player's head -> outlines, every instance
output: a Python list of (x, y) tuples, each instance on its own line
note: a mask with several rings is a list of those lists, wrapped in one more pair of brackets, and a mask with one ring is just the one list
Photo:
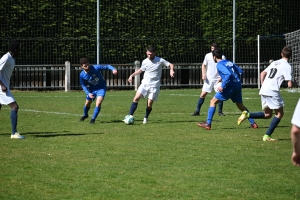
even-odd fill
[(155, 58), (156, 52), (155, 47), (151, 46), (148, 46), (146, 49), (146, 54), (149, 59), (152, 60)]
[(214, 49), (212, 52), (214, 61), (215, 61), (217, 64), (218, 60), (222, 60), (222, 56), (223, 54), (221, 49)]
[(220, 49), (219, 44), (215, 42), (214, 41), (211, 45), (211, 51), (215, 50), (216, 49)]
[(16, 57), (19, 55), (20, 46), (19, 42), (15, 41), (11, 42), (8, 46), (8, 50), (12, 56), (13, 57), (15, 58)]
[(79, 62), (80, 62), (80, 64), (81, 68), (85, 71), (89, 71), (89, 62), (87, 58), (81, 58)]
[(281, 56), (286, 58), (289, 59), (292, 55), (292, 48), (290, 46), (286, 46), (282, 49), (281, 54)]

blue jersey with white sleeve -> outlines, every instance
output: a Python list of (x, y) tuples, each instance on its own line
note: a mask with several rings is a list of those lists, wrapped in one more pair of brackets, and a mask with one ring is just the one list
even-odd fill
[(221, 86), (224, 90), (226, 87), (235, 86), (233, 87), (240, 86), (241, 88), (241, 81), (240, 76), (243, 72), (237, 65), (232, 62), (228, 60), (222, 60), (217, 63), (217, 69), (220, 76), (222, 80), (222, 86)]
[(82, 88), (87, 95), (90, 93), (91, 93), (96, 90), (102, 89), (106, 89), (106, 82), (101, 72), (101, 70), (110, 70), (112, 71), (116, 69), (113, 66), (109, 65), (92, 65), (89, 67), (89, 71), (88, 73), (83, 70), (80, 74), (80, 83), (82, 87)]

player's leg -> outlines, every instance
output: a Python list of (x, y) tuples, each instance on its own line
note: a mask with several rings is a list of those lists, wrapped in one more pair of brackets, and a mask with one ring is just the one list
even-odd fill
[(86, 99), (83, 109), (83, 114), (79, 121), (83, 121), (87, 118), (89, 117), (88, 113), (90, 109), (93, 99), (89, 97), (89, 94), (88, 96), (87, 94)]
[(200, 111), (203, 104), (205, 100), (205, 97), (208, 95), (206, 94), (211, 92), (214, 85), (213, 82), (212, 82), (207, 79), (204, 82), (202, 89), (202, 91), (199, 98), (197, 102), (195, 111), (190, 115), (192, 116), (196, 116), (200, 115)]
[(148, 122), (148, 118), (152, 110), (152, 108), (154, 101), (157, 101), (159, 93), (160, 93), (160, 87), (151, 87), (153, 88), (149, 88), (148, 94), (146, 95), (148, 95), (148, 99), (146, 109), (144, 118), (143, 123), (143, 124), (147, 124)]
[(105, 87), (104, 89), (100, 89), (96, 91), (93, 93), (95, 97), (96, 101), (94, 110), (93, 115), (91, 118), (90, 122), (91, 124), (95, 124), (95, 121), (101, 110), (101, 105), (105, 97), (106, 91)]
[[(219, 101), (218, 104), (218, 115), (221, 116), (225, 116), (225, 114), (223, 112), (223, 101)], [(214, 83), (214, 88), (215, 92), (218, 92), (218, 86), (219, 88), (222, 84), (223, 83), (218, 81), (220, 80), (215, 80)]]
[(146, 87), (142, 84), (141, 84), (138, 89), (133, 99), (132, 103), (130, 107), (129, 113), (127, 114), (132, 115), (133, 115), (136, 109), (137, 109), (138, 103), (140, 99), (145, 97), (147, 95), (147, 91)]
[(9, 104), (7, 105), (9, 105), (11, 109), (10, 116), (12, 129), (12, 133), (11, 138), (14, 139), (22, 139), (26, 137), (20, 135), (17, 130), (18, 117), (18, 113), (19, 107), (17, 103), (18, 102), (13, 102)]
[[(276, 139), (273, 139), (271, 136), (275, 129), (277, 127), (281, 120), (284, 114), (283, 107), (282, 107), (278, 109), (274, 109), (275, 113), (275, 115), (272, 120), (269, 127), (266, 132), (266, 133), (263, 137), (263, 141), (276, 141)], [(271, 112), (272, 114), (272, 111), (270, 108)]]
[(207, 118), (206, 122), (202, 123), (199, 123), (197, 124), (198, 126), (206, 129), (209, 130), (211, 129), (211, 126), (214, 114), (216, 109), (216, 105), (220, 100), (215, 97), (217, 96), (215, 96), (211, 99), (210, 104), (210, 106), (208, 110)]

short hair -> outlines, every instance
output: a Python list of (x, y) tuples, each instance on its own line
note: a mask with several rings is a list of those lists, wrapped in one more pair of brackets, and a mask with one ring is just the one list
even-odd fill
[(11, 42), (8, 46), (8, 51), (11, 52), (15, 53), (19, 51), (20, 47), (20, 46), (19, 42), (15, 41)]
[(282, 49), (281, 53), (284, 55), (282, 56), (289, 59), (292, 55), (292, 48), (290, 46), (286, 46)]
[(151, 53), (156, 52), (156, 50), (154, 46), (148, 46), (146, 49), (146, 51), (153, 52)]
[(218, 59), (222, 59), (222, 57), (223, 53), (221, 49), (214, 49), (212, 52), (213, 56), (214, 56)]
[(218, 43), (214, 42), (210, 45), (212, 46), (216, 49), (219, 49), (220, 47)]
[(80, 64), (81, 65), (89, 63), (88, 59), (86, 58), (81, 58), (79, 62)]

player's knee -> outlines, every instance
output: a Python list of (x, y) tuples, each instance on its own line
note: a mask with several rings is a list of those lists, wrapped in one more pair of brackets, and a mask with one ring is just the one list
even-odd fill
[(270, 119), (272, 117), (272, 113), (265, 113), (265, 119)]

